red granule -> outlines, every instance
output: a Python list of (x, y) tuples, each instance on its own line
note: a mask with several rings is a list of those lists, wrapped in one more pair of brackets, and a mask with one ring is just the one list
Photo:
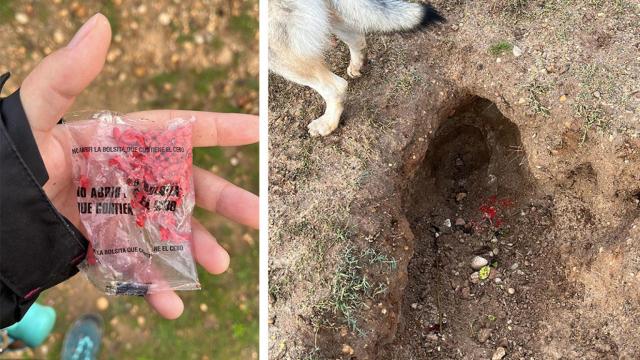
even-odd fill
[[(72, 153), (74, 176), (76, 183), (83, 191), (78, 190), (78, 205), (81, 220), (87, 232), (91, 246), (87, 255), (85, 270), (92, 281), (106, 292), (112, 292), (114, 286), (123, 283), (134, 284), (139, 291), (139, 286), (148, 287), (150, 292), (159, 291), (164, 287), (186, 289), (199, 288), (195, 266), (191, 253), (191, 214), (195, 201), (192, 176), (191, 121), (176, 119), (163, 124), (159, 124), (109, 115), (97, 119), (66, 124), (74, 143)], [(163, 281), (157, 281), (159, 272)]]

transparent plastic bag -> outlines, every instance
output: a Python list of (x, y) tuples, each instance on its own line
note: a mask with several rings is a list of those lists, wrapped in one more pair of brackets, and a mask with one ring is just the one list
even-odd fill
[(168, 290), (191, 290), (200, 289), (195, 262), (192, 253), (191, 217), (195, 201), (192, 173), (192, 152), (191, 139), (193, 119), (176, 118), (161, 122), (133, 118), (105, 111), (93, 115), (88, 119), (65, 123), (70, 139), (73, 174), (81, 223), (86, 231), (90, 245), (86, 258), (80, 267), (94, 285), (107, 294), (116, 295), (141, 295)]

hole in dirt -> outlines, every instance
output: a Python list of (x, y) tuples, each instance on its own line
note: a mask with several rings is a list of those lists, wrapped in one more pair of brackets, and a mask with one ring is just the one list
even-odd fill
[[(520, 310), (510, 307), (505, 298), (518, 295), (508, 294), (514, 264), (520, 255), (527, 253), (529, 244), (521, 240), (522, 234), (533, 231), (540, 231), (550, 224), (550, 204), (539, 203), (535, 211), (530, 211), (535, 187), (529, 172), (526, 154), (516, 125), (501, 114), (495, 104), (483, 98), (475, 97), (458, 108), (455, 115), (441, 121), (429, 144), (423, 163), (415, 171), (406, 188), (405, 198), (405, 213), (414, 233), (414, 255), (408, 267), (408, 283), (403, 296), (402, 314), (395, 340), (387, 349), (398, 358), (449, 358), (458, 356), (460, 350), (469, 358), (490, 358), (500, 338), (498, 323), (506, 326), (507, 315)], [(470, 265), (474, 256), (482, 256), (488, 263), (488, 268), (476, 273)], [(478, 331), (483, 330), (486, 335), (478, 336)], [(527, 208), (527, 217), (521, 214)]]

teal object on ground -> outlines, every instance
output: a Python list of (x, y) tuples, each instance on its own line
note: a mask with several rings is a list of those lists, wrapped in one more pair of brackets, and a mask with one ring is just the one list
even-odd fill
[(23, 318), (19, 322), (14, 324), (6, 329), (6, 330), (10, 338), (24, 342), (27, 346), (34, 348), (42, 344), (50, 334), (54, 326), (56, 319), (56, 312), (52, 307), (41, 305), (35, 302), (29, 309)]
[(77, 320), (71, 327), (66, 334), (62, 348), (61, 360), (96, 360), (101, 346), (103, 320), (98, 314), (86, 314)]

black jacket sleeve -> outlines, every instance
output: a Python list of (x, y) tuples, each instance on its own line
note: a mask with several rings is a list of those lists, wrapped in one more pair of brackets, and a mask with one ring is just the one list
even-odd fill
[[(49, 200), (42, 187), (48, 181), (48, 175), (20, 100), (19, 90), (6, 98), (0, 99), (0, 329), (19, 321), (41, 292), (67, 279), (77, 273), (77, 265), (85, 258), (87, 242), (80, 232), (63, 216), (58, 212)], [(0, 90), (8, 78), (9, 74), (0, 75)]]

